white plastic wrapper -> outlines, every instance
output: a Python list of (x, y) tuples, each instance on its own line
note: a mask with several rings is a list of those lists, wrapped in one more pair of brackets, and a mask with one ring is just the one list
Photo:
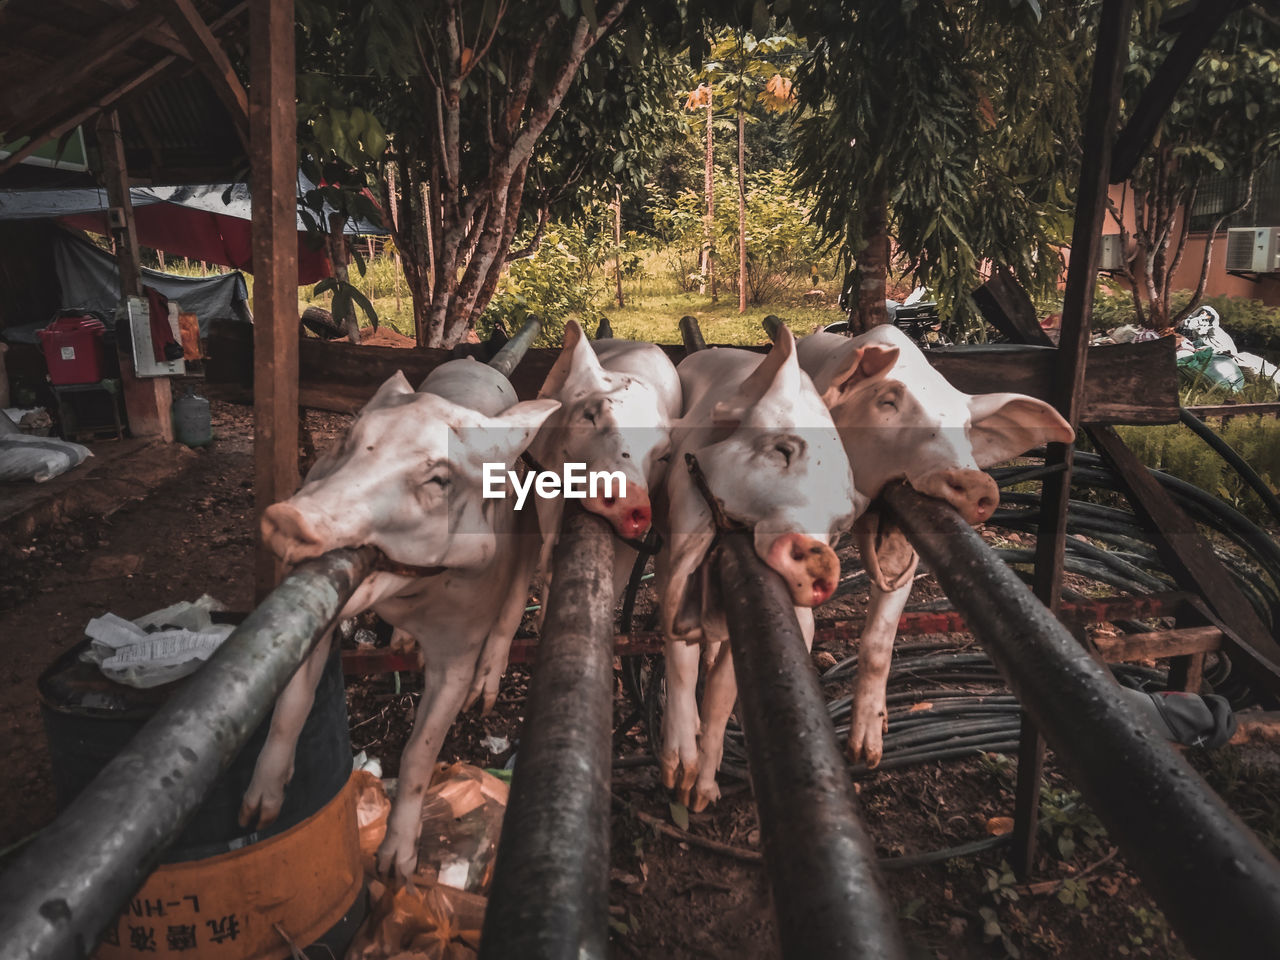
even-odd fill
[(213, 624), (209, 612), (222, 607), (206, 594), (194, 603), (182, 602), (130, 621), (110, 613), (90, 621), (85, 632), (92, 642), (83, 659), (98, 664), (103, 674), (113, 681), (139, 688), (149, 688), (173, 681), (191, 674), (208, 659), (234, 629), (231, 624)]

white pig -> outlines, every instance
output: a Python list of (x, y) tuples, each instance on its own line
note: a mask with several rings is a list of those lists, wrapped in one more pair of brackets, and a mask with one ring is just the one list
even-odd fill
[[(1074, 431), (1050, 404), (1016, 393), (966, 394), (949, 384), (911, 340), (893, 325), (882, 325), (853, 339), (820, 331), (801, 340), (797, 348), (801, 367), (808, 373), (830, 410), (852, 464), (857, 495), (873, 500), (888, 482), (902, 478), (919, 492), (948, 501), (971, 524), (983, 523), (999, 505), (999, 489), (984, 469), (1046, 442), (1071, 443)], [(917, 562), (916, 554), (899, 531), (888, 529), (874, 509), (861, 518), (857, 528), (860, 549), (871, 580), (871, 597), (859, 650), (858, 674), (848, 746), (852, 758), (875, 768), (881, 759), (887, 720), (886, 685), (897, 626), (909, 594)]]
[[(473, 359), (443, 363), (415, 393), (401, 372), (390, 378), (363, 409), (343, 441), (318, 461), (295, 496), (269, 507), (262, 518), (263, 541), (288, 565), (343, 547), (375, 545), (397, 568), (368, 576), (339, 614), (342, 619), (371, 608), (394, 626), (417, 638), (425, 657), (424, 686), (413, 732), (402, 756), (398, 794), (377, 859), (379, 872), (407, 877), (415, 870), (422, 798), (445, 734), (457, 713), (483, 693), (486, 709), (492, 705), (511, 639), (520, 622), (540, 540), (533, 511), (516, 513), (512, 499), (482, 499), (482, 464), (501, 463), (510, 470), (558, 402), (543, 399), (518, 404), (507, 378)], [(331, 630), (295, 675), (279, 699), (239, 816), (243, 825), (270, 823), (278, 815), (285, 786), (292, 775), (295, 746), (331, 645)]]
[[(560, 401), (561, 407), (549, 417), (529, 448), (539, 468), (560, 473), (566, 463), (584, 463), (587, 471), (620, 472), (625, 479), (625, 496), (588, 496), (582, 506), (608, 519), (621, 539), (633, 541), (644, 537), (652, 523), (651, 491), (664, 481), (671, 454), (671, 425), (681, 414), (681, 386), (675, 367), (662, 349), (654, 344), (612, 339), (589, 342), (577, 320), (566, 324), (563, 348), (538, 395)], [(564, 513), (562, 498), (538, 498), (537, 507), (544, 543), (541, 565), (545, 577)], [(636, 550), (620, 546), (615, 551), (614, 592), (623, 590), (636, 557)]]
[[(767, 356), (737, 349), (713, 349), (692, 354), (678, 366), (686, 410), (673, 431), (674, 454), (666, 485), (665, 548), (658, 556), (657, 584), (665, 642), (667, 697), (659, 762), (664, 783), (696, 811), (720, 797), (715, 777), (722, 757), (724, 730), (737, 693), (723, 613), (706, 556), (715, 536), (712, 512), (685, 465), (685, 453), (693, 453), (709, 488), (728, 517), (752, 528), (756, 554), (787, 582), (807, 643), (813, 638), (812, 608), (830, 597), (839, 579), (839, 563), (831, 544), (867, 504), (854, 488), (848, 460), (827, 408), (797, 363), (794, 339), (786, 331)], [(700, 725), (695, 691), (700, 644), (704, 645), (709, 666)]]

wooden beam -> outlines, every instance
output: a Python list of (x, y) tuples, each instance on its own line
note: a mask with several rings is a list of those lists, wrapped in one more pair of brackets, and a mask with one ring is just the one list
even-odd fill
[(1216, 651), (1223, 645), (1223, 631), (1211, 625), (1122, 635), (1115, 637), (1094, 636), (1093, 641), (1099, 651), (1108, 662), (1125, 662)]
[(982, 315), (1001, 333), (1013, 342), (1037, 345), (1054, 346), (1053, 342), (1040, 326), (1034, 304), (1008, 268), (999, 265), (988, 282), (973, 291), (972, 296)]
[[(298, 485), (298, 282), (296, 193), (297, 189), (294, 0), (258, 0), (250, 7), (250, 83), (249, 115), (251, 144), (252, 240), (254, 279), (255, 508), (259, 518), (269, 505), (293, 494)], [(277, 559), (259, 539), (256, 552), (256, 585), (260, 599), (277, 584), (283, 571)]]
[(1204, 1), (1196, 5), (1179, 24), (1180, 35), (1142, 93), (1127, 123), (1116, 139), (1109, 177), (1111, 183), (1121, 183), (1128, 179), (1150, 143), (1172, 102), (1202, 53), (1213, 39), (1226, 18), (1245, 5), (1246, 0), (1227, 0), (1223, 2)]
[[(117, 111), (100, 114), (97, 130), (100, 154), (109, 204), (121, 214), (122, 222), (111, 231), (115, 244), (121, 299), (142, 295), (141, 273), (134, 216), (129, 191), (128, 174)], [(122, 388), (130, 430), (135, 437), (158, 437), (167, 442), (173, 441), (171, 384), (167, 377), (138, 378), (135, 372), (130, 336), (117, 336)]]
[[(57, 138), (109, 108), (122, 98), (160, 74), (179, 61), (179, 57), (168, 55), (124, 81), (65, 119), (53, 121), (30, 136), (26, 144), (5, 158), (0, 158), (0, 174), (4, 173), (31, 155), (49, 140)], [(242, 0), (212, 23), (212, 28), (217, 31), (238, 17), (249, 5), (247, 0)]]
[[(1083, 421), (1134, 424), (1162, 424), (1178, 422), (1177, 375), (1172, 340), (1092, 347), (1082, 414)], [(317, 408), (342, 412), (362, 406), (385, 379), (402, 368), (412, 383), (418, 383), (439, 364), (456, 357), (449, 350), (411, 349), (336, 344), (308, 338), (300, 343), (300, 380), (304, 391), (315, 387), (321, 403)], [(970, 393), (1015, 391), (1050, 401), (1055, 349), (1003, 344), (926, 352), (927, 359), (953, 386)], [(219, 323), (209, 337), (208, 380), (252, 384), (252, 343), (249, 329), (237, 323)], [(513, 374), (512, 382), (522, 399), (533, 399), (559, 351), (533, 348)], [(682, 346), (661, 345), (675, 361), (683, 358)], [(333, 391), (333, 405), (324, 400), (325, 391)]]
[[(1083, 158), (1078, 189), (1052, 403), (1074, 428), (1081, 420), (1093, 297), (1098, 267), (1113, 140), (1118, 121), (1123, 72), (1127, 59), (1133, 0), (1104, 0), (1099, 19), (1092, 78), (1082, 129)], [(1065, 468), (1044, 478), (1035, 558), (1034, 589), (1038, 598), (1056, 615), (1060, 606), (1065, 554), (1066, 523), (1074, 449), (1071, 444), (1048, 444), (1045, 465)], [(1035, 857), (1044, 748), (1038, 729), (1024, 709), (1016, 788), (1012, 862), (1019, 877), (1030, 874)]]
[(225, 52), (190, 0), (157, 0), (165, 18), (186, 47), (191, 58), (212, 85), (216, 94), (230, 113), (242, 143), (248, 148), (248, 97)]

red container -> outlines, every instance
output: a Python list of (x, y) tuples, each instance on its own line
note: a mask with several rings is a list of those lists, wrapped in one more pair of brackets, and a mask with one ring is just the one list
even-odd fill
[(38, 331), (47, 363), (52, 383), (58, 385), (96, 383), (104, 378), (105, 351), (103, 341), (105, 328), (101, 320), (88, 315), (70, 315), (57, 318), (50, 326)]

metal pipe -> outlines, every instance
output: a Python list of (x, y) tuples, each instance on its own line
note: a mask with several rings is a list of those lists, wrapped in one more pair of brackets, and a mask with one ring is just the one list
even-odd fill
[(608, 317), (602, 316), (597, 327), (594, 339), (599, 340), (608, 339), (612, 339), (614, 335), (611, 323)]
[(874, 849), (856, 814), (850, 780), (790, 596), (781, 578), (758, 560), (749, 533), (722, 533), (718, 569), (738, 687), (750, 771), (758, 809), (765, 857), (774, 898), (783, 957), (794, 958), (827, 957), (904, 958), (905, 950), (892, 908), (876, 872)]
[(917, 551), (931, 568), (1073, 779), (1192, 953), (1197, 957), (1272, 958), (1280, 938), (1280, 865), (1160, 734), (1132, 708), (1105, 668), (1095, 661), (951, 507), (896, 484), (882, 494)]
[(603, 958), (607, 955), (614, 603), (612, 576), (615, 546), (611, 528), (602, 518), (569, 504), (553, 559), (553, 574), (545, 621), (534, 667), (522, 740), (502, 829), (480, 947), (481, 958)]
[(781, 330), (786, 325), (778, 316), (770, 314), (763, 318), (762, 322), (762, 326), (771, 342), (777, 343)]
[(543, 328), (540, 319), (535, 316), (530, 316), (518, 332), (504, 344), (489, 362), (488, 365), (507, 377), (511, 375)]
[(697, 320), (694, 316), (686, 315), (679, 322), (681, 333), (687, 355), (707, 348)]
[(1202, 439), (1232, 467), (1258, 496), (1276, 521), (1280, 523), (1280, 500), (1272, 492), (1268, 486), (1242, 457), (1214, 431), (1206, 425), (1193, 413), (1185, 407), (1180, 409), (1180, 420)]
[(207, 792), (270, 710), (276, 698), (371, 568), (377, 551), (367, 548), (338, 550), (299, 565), (225, 641), (206, 665), (186, 682), (52, 824), (19, 855), (0, 876), (0, 959), (79, 960), (90, 953), (103, 929), (115, 919), (202, 802)]

